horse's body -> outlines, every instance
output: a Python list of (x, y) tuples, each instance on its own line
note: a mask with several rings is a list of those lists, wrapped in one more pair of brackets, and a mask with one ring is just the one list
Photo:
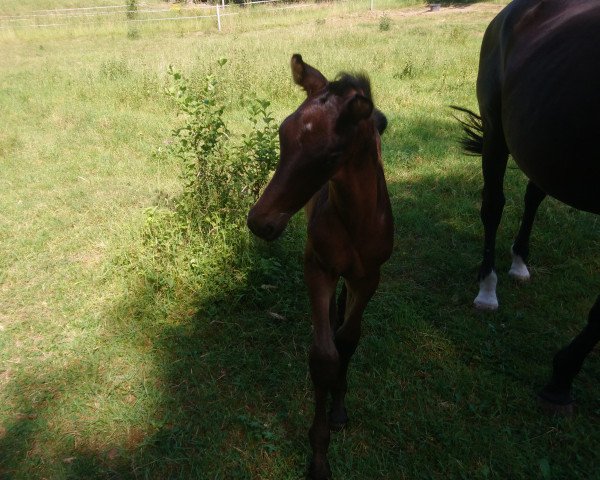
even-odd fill
[[(520, 235), (522, 244), (528, 238), (535, 211), (546, 193), (575, 208), (600, 214), (600, 141), (600, 3), (596, 0), (515, 0), (502, 10), (489, 26), (483, 39), (477, 84), (477, 94), (481, 117), (471, 113), (470, 125), (466, 125), (470, 138), (465, 143), (470, 151), (482, 154), (483, 186), (481, 214), (485, 232), (483, 261), (479, 273), (480, 291), (474, 303), (481, 308), (495, 309), (498, 305), (495, 292), (496, 276), (494, 271), (495, 239), (504, 204), (503, 180), (509, 152), (531, 182), (528, 191), (531, 206), (527, 214), (529, 224)], [(542, 398), (556, 405), (569, 405), (572, 401), (570, 391), (572, 382), (587, 355), (600, 338), (600, 297), (590, 312), (587, 327), (571, 344), (556, 355), (552, 380), (541, 393)]]
[[(308, 236), (304, 258), (304, 271), (310, 299), (313, 328), (313, 340), (309, 357), (310, 370), (315, 392), (315, 415), (309, 435), (313, 453), (308, 476), (315, 479), (331, 478), (326, 456), (331, 429), (342, 428), (348, 420), (344, 403), (347, 367), (359, 341), (362, 315), (379, 282), (380, 267), (391, 255), (393, 239), (393, 219), (381, 159), (380, 133), (386, 126), (385, 116), (374, 108), (367, 78), (344, 75), (335, 82), (328, 82), (320, 72), (303, 62), (300, 55), (293, 55), (291, 64), (294, 81), (307, 91), (307, 98), (299, 108), (283, 122), (280, 128), (281, 158), (273, 178), (248, 216), (248, 226), (258, 236), (268, 240), (276, 239), (285, 228), (292, 215), (305, 205), (308, 223)], [(336, 287), (340, 276), (344, 281), (340, 295), (336, 302)], [(327, 404), (329, 393), (332, 397), (331, 411), (327, 415)]]

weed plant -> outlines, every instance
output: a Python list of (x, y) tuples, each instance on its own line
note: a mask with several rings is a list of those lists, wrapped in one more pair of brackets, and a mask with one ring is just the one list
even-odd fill
[(379, 24), (379, 30), (382, 31), (386, 31), (390, 30), (392, 23), (391, 19), (387, 15), (383, 15), (380, 19)]

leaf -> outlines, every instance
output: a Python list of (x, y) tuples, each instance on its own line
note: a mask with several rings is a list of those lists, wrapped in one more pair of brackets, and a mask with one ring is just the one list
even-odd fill
[(547, 458), (544, 458), (539, 460), (539, 465), (542, 475), (542, 477), (546, 480), (552, 479), (551, 478), (551, 470), (549, 462)]

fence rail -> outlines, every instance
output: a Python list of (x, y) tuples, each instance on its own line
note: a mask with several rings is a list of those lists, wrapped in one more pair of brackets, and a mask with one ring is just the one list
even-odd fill
[[(247, 1), (241, 4), (227, 3), (223, 0), (212, 5), (202, 4), (191, 6), (183, 6), (176, 4), (162, 8), (144, 3), (139, 3), (133, 8), (128, 5), (121, 5), (54, 9), (34, 10), (25, 14), (5, 15), (0, 15), (0, 30), (17, 29), (28, 29), (77, 26), (88, 26), (97, 25), (102, 18), (117, 24), (129, 23), (134, 24), (169, 21), (173, 22), (215, 18), (219, 32), (222, 28), (221, 17), (240, 15), (240, 11), (235, 12), (231, 10), (246, 7), (273, 5), (269, 11), (307, 8), (320, 6), (316, 3), (291, 3), (287, 0), (257, 0)], [(373, 0), (362, 0), (370, 5), (373, 10)], [(335, 3), (347, 3), (351, 0), (340, 0)], [(94, 18), (98, 21), (89, 21)]]

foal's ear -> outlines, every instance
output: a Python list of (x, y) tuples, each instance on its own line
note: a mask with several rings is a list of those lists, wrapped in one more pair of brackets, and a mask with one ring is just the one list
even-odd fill
[(372, 101), (368, 98), (360, 94), (355, 94), (351, 99), (346, 102), (340, 115), (338, 122), (339, 125), (342, 126), (350, 124), (354, 125), (361, 121), (370, 117), (373, 112), (374, 106)]
[(294, 54), (291, 59), (291, 68), (294, 81), (305, 90), (309, 97), (324, 88), (327, 84), (326, 78), (317, 70), (311, 66), (303, 62), (301, 55), (297, 54)]

